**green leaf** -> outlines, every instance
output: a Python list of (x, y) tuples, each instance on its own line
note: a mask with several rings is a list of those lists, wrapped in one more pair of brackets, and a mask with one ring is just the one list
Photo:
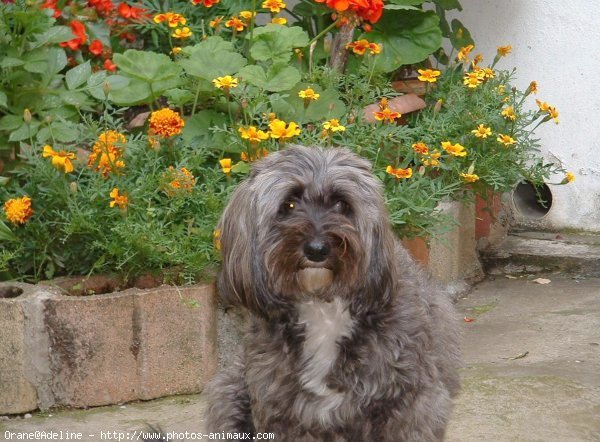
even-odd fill
[(181, 71), (181, 67), (172, 61), (168, 56), (147, 51), (141, 51), (130, 49), (121, 54), (114, 54), (113, 60), (117, 65), (122, 75), (141, 80), (147, 83), (152, 83), (169, 80), (180, 75)]
[(263, 61), (270, 60), (275, 64), (280, 63), (288, 63), (293, 53), (293, 48), (303, 47), (307, 45), (309, 41), (308, 34), (301, 28), (297, 26), (288, 27), (276, 24), (269, 24), (255, 29), (250, 54), (254, 59)]
[(188, 75), (200, 78), (209, 81), (221, 76), (232, 75), (247, 64), (247, 60), (240, 54), (231, 50), (231, 44), (219, 38), (213, 37), (193, 47), (190, 51), (189, 58), (182, 58), (178, 62), (184, 69)]
[(0, 222), (0, 240), (5, 241), (15, 241), (17, 238), (8, 226), (1, 221)]
[(8, 98), (6, 93), (2, 91), (0, 91), (0, 106), (4, 107), (8, 107)]
[(90, 61), (85, 62), (73, 68), (66, 72), (65, 78), (68, 89), (72, 90), (80, 86), (88, 80), (92, 73), (91, 69)]
[(59, 122), (52, 122), (50, 127), (44, 127), (38, 131), (36, 138), (39, 143), (44, 143), (53, 137), (58, 141), (64, 143), (73, 142), (79, 138), (79, 131), (76, 125), (71, 123), (58, 121)]
[(119, 105), (126, 106), (144, 103), (152, 100), (152, 91), (148, 83), (135, 78), (131, 78), (130, 77), (128, 87), (116, 90), (112, 90), (109, 94), (109, 99)]
[(32, 121), (29, 125), (23, 123), (19, 128), (11, 132), (9, 136), (9, 141), (19, 141), (28, 140), (30, 136), (34, 136), (37, 132), (38, 126), (39, 128), (40, 123), (36, 121)]
[(250, 65), (241, 69), (237, 74), (244, 80), (253, 85), (271, 92), (277, 92), (289, 90), (301, 81), (301, 75), (297, 68), (281, 64), (271, 66), (266, 72), (262, 67), (255, 65)]
[(231, 171), (232, 173), (237, 174), (247, 174), (249, 173), (251, 168), (249, 164), (243, 161), (239, 161), (239, 162), (232, 166)]
[(474, 45), (474, 41), (470, 33), (459, 20), (455, 19), (451, 21), (451, 33), (449, 37), (453, 47), (459, 49), (468, 45)]
[(226, 124), (226, 119), (224, 115), (211, 110), (204, 110), (195, 114), (186, 121), (182, 134), (184, 142), (188, 143), (192, 143), (193, 140), (197, 142), (214, 142), (214, 138), (219, 136), (210, 132), (210, 127), (218, 126), (222, 126)]
[(365, 38), (383, 44), (382, 52), (376, 58), (376, 68), (385, 72), (391, 72), (404, 65), (420, 62), (426, 58), (441, 46), (442, 34), (439, 25), (439, 17), (432, 11), (388, 11), (375, 26), (373, 31)]
[(91, 96), (99, 100), (105, 100), (104, 86), (104, 82), (107, 82), (110, 86), (110, 91), (113, 91), (121, 89), (129, 85), (130, 79), (116, 74), (108, 75), (106, 71), (102, 70), (95, 73), (90, 76), (87, 81), (87, 90)]
[(12, 57), (4, 57), (0, 63), (0, 67), (5, 68), (9, 68), (14, 67), (21, 66), (25, 64), (25, 61), (21, 59)]
[(459, 1), (460, 0), (433, 0), (433, 2), (440, 6), (442, 8), (446, 10), (450, 10), (455, 9), (462, 11), (462, 7)]
[(0, 131), (12, 131), (18, 129), (22, 125), (24, 121), (22, 116), (11, 115), (7, 115), (0, 118)]
[(73, 38), (73, 34), (71, 28), (68, 26), (53, 26), (43, 33), (34, 35), (34, 40), (31, 44), (30, 49), (34, 49), (42, 46), (48, 44), (56, 44), (68, 41)]
[(183, 89), (178, 88), (174, 88), (165, 92), (164, 94), (167, 98), (170, 103), (176, 106), (181, 106), (190, 102), (194, 99), (194, 95), (191, 91)]

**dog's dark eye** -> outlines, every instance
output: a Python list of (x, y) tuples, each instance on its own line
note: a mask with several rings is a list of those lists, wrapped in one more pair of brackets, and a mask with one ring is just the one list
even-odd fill
[(334, 211), (341, 214), (346, 214), (350, 212), (350, 208), (349, 204), (342, 200), (339, 200), (334, 203), (333, 208)]
[(297, 204), (297, 203), (291, 200), (288, 200), (283, 203), (280, 208), (279, 213), (283, 215), (289, 214), (290, 213), (296, 208)]

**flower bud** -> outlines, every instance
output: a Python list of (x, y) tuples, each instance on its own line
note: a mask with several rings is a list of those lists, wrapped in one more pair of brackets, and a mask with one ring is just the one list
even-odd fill
[(109, 93), (110, 93), (111, 87), (110, 83), (108, 81), (104, 81), (102, 87), (103, 91), (105, 95), (105, 97), (108, 97)]
[(32, 120), (32, 115), (29, 109), (27, 108), (26, 108), (23, 113), (23, 118), (26, 124), (30, 124)]

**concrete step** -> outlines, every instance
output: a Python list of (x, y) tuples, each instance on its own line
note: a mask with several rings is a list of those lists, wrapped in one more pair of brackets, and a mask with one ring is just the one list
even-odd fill
[(481, 257), (486, 273), (491, 274), (507, 274), (522, 273), (555, 272), (586, 276), (600, 276), (600, 235), (572, 234), (535, 231), (516, 230), (511, 232), (499, 246), (484, 251)]

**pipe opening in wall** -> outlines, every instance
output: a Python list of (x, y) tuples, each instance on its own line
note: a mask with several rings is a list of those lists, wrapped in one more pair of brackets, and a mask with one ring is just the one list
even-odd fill
[(513, 201), (516, 209), (522, 217), (532, 220), (537, 220), (542, 218), (547, 215), (551, 208), (553, 200), (551, 190), (545, 183), (537, 186), (527, 181), (518, 184), (513, 191)]
[(13, 286), (0, 286), (0, 299), (3, 298), (15, 298), (19, 296), (23, 293), (23, 289)]

